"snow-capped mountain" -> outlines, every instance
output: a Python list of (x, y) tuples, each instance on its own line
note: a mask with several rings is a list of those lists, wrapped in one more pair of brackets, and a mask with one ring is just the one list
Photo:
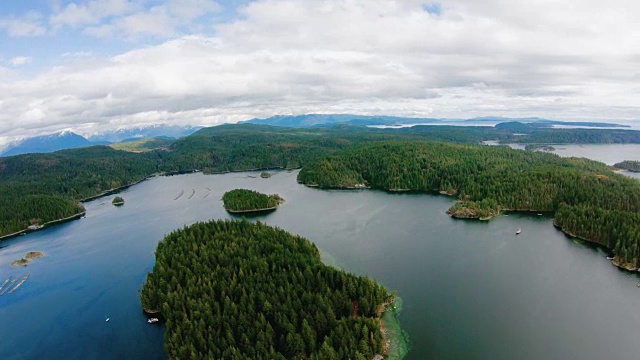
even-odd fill
[(87, 135), (88, 139), (93, 142), (105, 142), (114, 143), (127, 140), (151, 137), (163, 137), (180, 138), (191, 134), (202, 128), (201, 126), (179, 126), (173, 125), (159, 124), (157, 125), (143, 126), (131, 128), (123, 128), (115, 130), (98, 132), (93, 134)]
[(2, 153), (0, 155), (5, 156), (9, 156), (30, 153), (43, 153), (66, 149), (75, 148), (94, 145), (94, 144), (85, 138), (77, 134), (70, 131), (64, 131), (58, 133), (30, 138), (19, 141), (11, 145)]

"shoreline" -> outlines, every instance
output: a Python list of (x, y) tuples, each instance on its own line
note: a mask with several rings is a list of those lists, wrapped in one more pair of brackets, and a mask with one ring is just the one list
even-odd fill
[(86, 214), (86, 210), (75, 214), (68, 217), (52, 220), (43, 224), (36, 229), (32, 228), (32, 229), (27, 228), (17, 232), (8, 235), (0, 236), (0, 241), (2, 241), (14, 237), (24, 234), (33, 232), (41, 230), (45, 228), (59, 223), (63, 223), (69, 221), (81, 218)]
[[(154, 173), (141, 179), (119, 187), (103, 191), (103, 192), (76, 201), (80, 204), (113, 194), (130, 187), (141, 183), (151, 178), (159, 176), (167, 176), (171, 174), (163, 172), (161, 173)], [(48, 226), (73, 220), (80, 218), (86, 215), (86, 210), (83, 211), (65, 218), (55, 219), (45, 223), (36, 229), (31, 229), (27, 228), (10, 234), (0, 236), (0, 241), (8, 239), (13, 237), (40, 230)]]
[(401, 360), (405, 358), (409, 351), (410, 347), (410, 342), (407, 334), (402, 328), (398, 317), (402, 310), (403, 301), (400, 297), (394, 294), (391, 302), (382, 304), (384, 307), (379, 317), (380, 328), (383, 338), (384, 346), (382, 355), (384, 359), (393, 360)]
[(268, 212), (276, 210), (279, 206), (273, 206), (275, 207), (258, 209), (244, 210), (232, 210), (225, 208), (226, 211), (231, 214), (240, 214), (255, 213)]
[[(566, 236), (570, 238), (580, 240), (596, 246), (601, 247), (607, 249), (607, 251), (611, 252), (610, 248), (598, 242), (576, 235), (564, 229), (556, 223), (555, 218), (553, 221), (553, 226), (557, 228), (560, 231)], [(632, 272), (640, 272), (640, 269), (628, 267), (624, 265), (619, 263), (614, 254), (614, 259), (609, 259), (613, 265), (622, 270)]]

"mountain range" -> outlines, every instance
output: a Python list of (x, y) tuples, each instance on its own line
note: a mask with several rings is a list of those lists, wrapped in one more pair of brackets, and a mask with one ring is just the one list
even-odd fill
[(568, 122), (544, 119), (536, 117), (514, 118), (491, 116), (466, 119), (428, 118), (417, 118), (386, 116), (372, 116), (348, 114), (307, 114), (305, 115), (280, 115), (262, 119), (253, 119), (245, 122), (248, 123), (279, 126), (296, 127), (312, 127), (331, 126), (337, 124), (368, 126), (391, 126), (424, 124), (435, 125), (493, 125), (505, 122), (516, 122), (534, 125), (538, 127), (549, 127), (557, 125), (588, 127), (630, 127), (627, 125), (597, 122)]
[[(568, 122), (544, 119), (535, 117), (521, 118), (513, 118), (489, 116), (466, 119), (424, 118), (416, 118), (389, 116), (374, 116), (347, 114), (307, 114), (305, 115), (280, 115), (262, 119), (251, 119), (244, 123), (291, 127), (296, 128), (333, 126), (337, 124), (361, 126), (393, 126), (426, 124), (433, 125), (489, 125), (504, 124), (501, 126), (516, 127), (526, 126), (531, 127), (550, 127), (558, 125), (593, 128), (614, 127), (619, 128), (630, 127), (625, 125), (597, 122)], [(201, 126), (181, 126), (162, 124), (114, 130), (90, 134), (85, 137), (69, 131), (25, 139), (9, 146), (0, 156), (9, 156), (30, 153), (43, 153), (66, 149), (97, 145), (102, 145), (146, 138), (180, 138), (191, 134), (202, 128)]]
[(80, 135), (70, 131), (65, 131), (52, 134), (28, 138), (15, 143), (6, 148), (4, 152), (0, 153), (0, 156), (10, 156), (31, 153), (46, 153), (59, 150), (76, 148), (97, 145), (102, 145), (146, 138), (178, 138), (189, 135), (203, 127), (192, 126), (157, 125), (132, 128), (128, 129), (120, 129), (92, 134), (86, 137)]

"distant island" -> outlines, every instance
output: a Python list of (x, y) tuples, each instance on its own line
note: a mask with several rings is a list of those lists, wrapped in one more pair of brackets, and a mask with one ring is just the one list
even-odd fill
[(640, 172), (640, 161), (625, 160), (625, 161), (620, 162), (613, 165), (613, 167), (620, 169), (625, 170), (632, 172)]
[(119, 196), (117, 196), (113, 199), (112, 204), (116, 206), (120, 206), (124, 204), (125, 202), (125, 200), (121, 197)]
[(223, 196), (222, 199), (225, 210), (231, 213), (255, 213), (275, 210), (284, 200), (277, 194), (268, 195), (256, 191), (244, 189), (237, 189), (226, 192)]
[(379, 359), (387, 352), (380, 317), (394, 299), (394, 294), (369, 278), (351, 274), (323, 264), (317, 247), (308, 240), (258, 222), (254, 224), (245, 219), (241, 221), (222, 220), (196, 224), (170, 233), (158, 244), (153, 272), (149, 273), (140, 293), (143, 309), (159, 310), (162, 318), (166, 319), (165, 349), (168, 359)]
[(269, 178), (273, 175), (271, 173), (267, 172), (262, 172), (260, 175), (261, 178)]

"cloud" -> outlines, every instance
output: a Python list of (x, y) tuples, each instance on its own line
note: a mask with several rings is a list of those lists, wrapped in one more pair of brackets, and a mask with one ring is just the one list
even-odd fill
[(11, 65), (15, 67), (25, 65), (31, 63), (32, 59), (31, 57), (22, 56), (18, 56), (9, 60), (9, 62)]
[(70, 4), (51, 17), (51, 24), (56, 28), (64, 26), (81, 27), (84, 34), (97, 37), (115, 37), (133, 39), (144, 36), (153, 36), (161, 38), (166, 38), (178, 34), (183, 29), (192, 29), (198, 26), (193, 21), (218, 12), (223, 8), (218, 3), (212, 0), (166, 0), (147, 7), (141, 1), (121, 0), (113, 0), (103, 1), (93, 0), (84, 5)]
[(6, 31), (10, 36), (14, 37), (37, 36), (42, 35), (46, 33), (46, 28), (41, 24), (42, 15), (36, 12), (27, 12), (24, 16), (16, 18), (17, 17), (7, 18), (0, 18), (0, 30)]
[[(71, 65), (53, 67), (28, 78), (0, 81), (0, 137), (8, 138), (72, 128), (82, 132), (160, 122), (209, 125), (277, 114), (328, 113), (350, 113), (461, 118), (489, 115), (516, 116), (539, 116), (562, 119), (637, 119), (640, 109), (637, 100), (640, 93), (638, 57), (634, 40), (640, 32), (640, 4), (624, 0), (612, 0), (607, 9), (593, 1), (568, 0), (549, 8), (546, 2), (442, 0), (436, 12), (434, 2), (374, 0), (309, 0), (305, 1), (259, 0), (237, 9), (239, 18), (214, 25), (210, 35), (182, 35), (159, 44), (128, 51), (106, 59), (76, 57)], [(191, 1), (189, 7), (176, 0), (142, 10), (134, 9), (90, 27), (77, 27), (95, 35), (140, 34), (170, 37), (174, 34), (193, 32), (185, 23), (200, 18), (199, 8), (215, 13), (220, 6), (210, 1)]]
[(93, 0), (82, 4), (72, 2), (54, 12), (54, 14), (50, 17), (49, 22), (53, 28), (59, 28), (64, 26), (77, 27), (85, 25), (91, 25), (100, 23), (103, 19), (123, 15), (140, 9), (140, 6), (133, 1), (125, 0)]

